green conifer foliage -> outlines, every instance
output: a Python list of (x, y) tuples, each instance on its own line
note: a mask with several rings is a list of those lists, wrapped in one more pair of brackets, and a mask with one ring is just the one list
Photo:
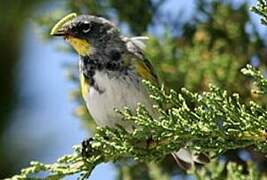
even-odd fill
[[(266, 71), (266, 47), (249, 16), (248, 5), (244, 3), (237, 7), (233, 7), (231, 1), (219, 1), (198, 0), (195, 15), (190, 22), (182, 24), (180, 37), (169, 32), (161, 36), (151, 37), (146, 50), (146, 54), (152, 62), (160, 76), (164, 85), (155, 88), (149, 81), (145, 83), (155, 103), (154, 107), (160, 116), (155, 120), (141, 104), (135, 114), (126, 108), (117, 111), (125, 121), (134, 122), (139, 127), (130, 133), (119, 127), (115, 129), (107, 128), (94, 128), (94, 124), (88, 115), (82, 101), (78, 90), (71, 93), (73, 99), (81, 104), (75, 112), (89, 128), (93, 128), (95, 132), (91, 144), (92, 153), (87, 158), (81, 157), (81, 145), (75, 146), (73, 154), (61, 157), (57, 162), (50, 164), (45, 164), (38, 162), (32, 162), (30, 167), (23, 169), (19, 175), (13, 177), (13, 179), (24, 179), (35, 176), (42, 171), (48, 172), (47, 178), (60, 178), (70, 175), (79, 174), (81, 179), (89, 177), (95, 166), (103, 162), (114, 162), (118, 168), (118, 179), (169, 179), (173, 176), (178, 174), (183, 176), (192, 175), (198, 179), (263, 179), (267, 177), (262, 170), (265, 166), (261, 164), (267, 161), (263, 157), (267, 152), (267, 116), (266, 105), (267, 81), (264, 75)], [(126, 4), (111, 0), (107, 1), (66, 1), (66, 7), (72, 11), (92, 13), (110, 17), (114, 15), (108, 13), (110, 9), (118, 11), (117, 18), (127, 24), (133, 34), (140, 34), (146, 31), (153, 19), (160, 11), (160, 7), (165, 1), (159, 1), (155, 4), (151, 1), (130, 1)], [(178, 150), (183, 146), (197, 153), (209, 153), (212, 162), (200, 168), (196, 167), (187, 172), (179, 170), (168, 157), (170, 153)], [(263, 24), (267, 24), (267, 5), (265, 0), (258, 0), (258, 4), (250, 9), (260, 15)], [(69, 65), (69, 77), (73, 82), (78, 82), (78, 76), (72, 72), (73, 65)], [(240, 158), (239, 153), (241, 149), (247, 152), (251, 157), (250, 161)], [(151, 137), (153, 141), (153, 146), (147, 147), (142, 144)], [(129, 6), (135, 7), (141, 11), (124, 11)], [(134, 18), (141, 15), (145, 18), (141, 23)], [(48, 27), (43, 18), (38, 20), (43, 26)], [(227, 161), (219, 160), (223, 156)], [(261, 158), (252, 158), (256, 156)]]

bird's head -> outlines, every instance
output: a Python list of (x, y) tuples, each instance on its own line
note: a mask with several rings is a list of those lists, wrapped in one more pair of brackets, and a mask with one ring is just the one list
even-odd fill
[(116, 39), (116, 37), (119, 37), (119, 30), (109, 21), (103, 18), (89, 15), (83, 15), (77, 16), (74, 12), (62, 18), (52, 29), (50, 34), (54, 36), (63, 36), (66, 41), (68, 41), (71, 46), (76, 50), (79, 55), (84, 56), (90, 54), (92, 50), (101, 47), (105, 46), (105, 43), (111, 39)]

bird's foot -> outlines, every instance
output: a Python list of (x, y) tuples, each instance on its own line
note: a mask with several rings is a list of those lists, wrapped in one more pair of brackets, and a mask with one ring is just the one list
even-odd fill
[(91, 145), (92, 140), (93, 142), (93, 138), (90, 138), (83, 140), (81, 144), (82, 145), (82, 149), (81, 153), (83, 158), (87, 158), (91, 156), (93, 154), (94, 150), (92, 146)]

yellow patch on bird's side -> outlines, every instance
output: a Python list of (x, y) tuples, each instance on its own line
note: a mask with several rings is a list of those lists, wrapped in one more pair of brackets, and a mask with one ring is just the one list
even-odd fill
[(84, 99), (88, 100), (89, 87), (90, 87), (83, 74), (81, 72), (80, 77), (81, 91), (82, 95)]
[(65, 38), (72, 47), (76, 50), (78, 54), (82, 56), (86, 56), (86, 55), (90, 54), (91, 47), (88, 41), (84, 39), (80, 39), (72, 36), (66, 36)]
[(136, 61), (135, 66), (137, 72), (143, 79), (148, 80), (152, 82), (156, 83), (158, 82), (157, 78), (152, 69), (147, 66), (146, 63), (145, 63), (141, 61)]
[(146, 80), (150, 79), (150, 75), (151, 76), (147, 68), (142, 64), (138, 64), (137, 69), (138, 74), (144, 79), (148, 79)]

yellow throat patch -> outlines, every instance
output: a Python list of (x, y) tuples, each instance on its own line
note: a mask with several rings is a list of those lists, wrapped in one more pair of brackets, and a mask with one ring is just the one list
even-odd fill
[[(84, 56), (89, 54), (90, 52), (91, 47), (89, 42), (84, 39), (80, 39), (72, 36), (70, 35), (65, 35), (65, 40), (67, 40), (72, 47), (76, 50), (79, 55)], [(64, 17), (59, 21), (55, 24), (50, 33), (50, 35), (56, 35), (56, 34), (61, 32), (64, 26), (69, 23), (75, 18), (77, 17), (77, 15), (76, 13), (73, 13), (69, 14)]]
[(91, 46), (88, 41), (71, 36), (66, 36), (65, 38), (68, 43), (76, 50), (79, 55), (84, 56), (88, 55), (90, 53), (91, 47)]

